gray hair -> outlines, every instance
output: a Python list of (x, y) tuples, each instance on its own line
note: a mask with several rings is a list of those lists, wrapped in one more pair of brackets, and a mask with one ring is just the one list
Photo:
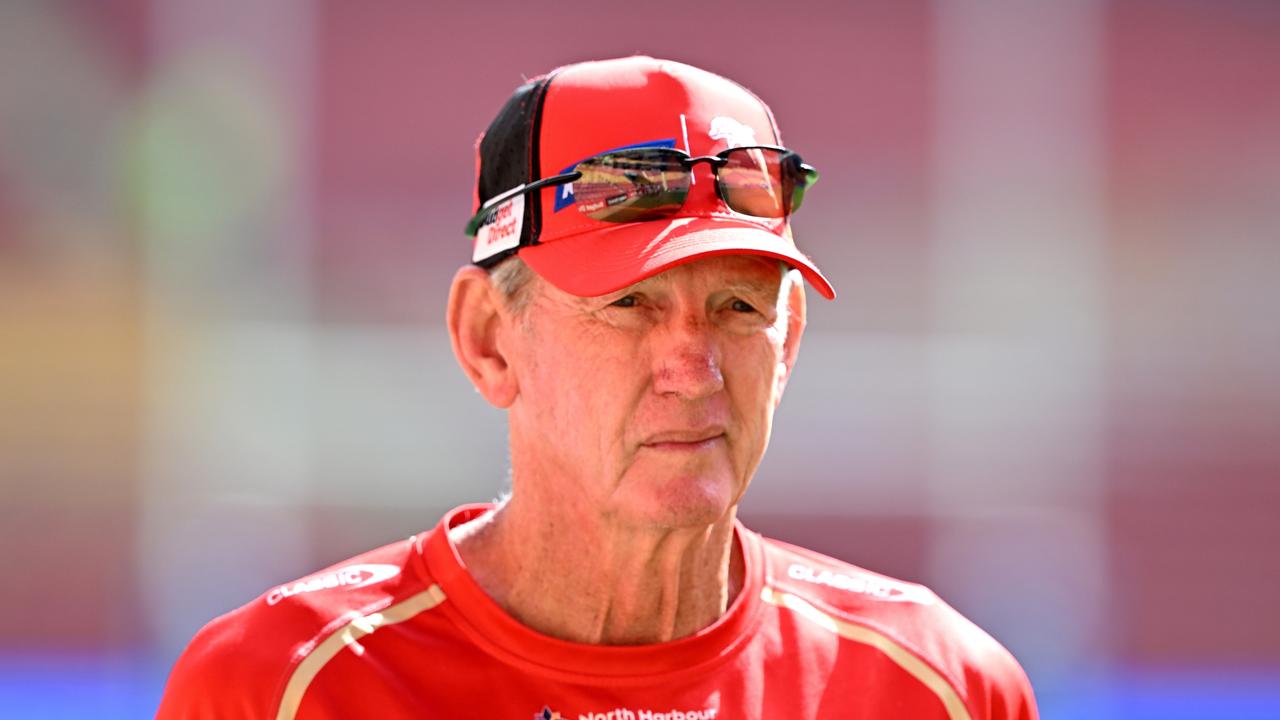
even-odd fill
[(535, 277), (534, 271), (517, 255), (512, 255), (489, 270), (490, 281), (502, 296), (509, 310), (517, 316), (522, 315), (531, 298), (531, 286)]

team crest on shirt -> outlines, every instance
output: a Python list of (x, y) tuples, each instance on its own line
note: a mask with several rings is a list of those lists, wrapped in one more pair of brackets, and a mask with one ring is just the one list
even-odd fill
[(549, 706), (544, 706), (544, 708), (533, 716), (534, 720), (567, 720), (564, 716), (557, 712), (550, 709)]

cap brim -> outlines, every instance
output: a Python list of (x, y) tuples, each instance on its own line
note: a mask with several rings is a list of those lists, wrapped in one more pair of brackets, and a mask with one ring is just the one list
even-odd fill
[(786, 239), (750, 222), (726, 218), (684, 217), (665, 222), (655, 221), (623, 224), (523, 248), (519, 254), (533, 270), (562, 291), (581, 297), (593, 297), (616, 291), (680, 264), (700, 258), (730, 254), (747, 254), (776, 258), (799, 270), (810, 285), (828, 300), (836, 298), (834, 288), (813, 263)]

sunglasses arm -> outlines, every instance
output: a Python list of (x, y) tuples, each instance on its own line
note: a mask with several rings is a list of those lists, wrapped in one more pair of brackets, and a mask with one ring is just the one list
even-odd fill
[(466, 227), (466, 235), (474, 236), (486, 217), (497, 207), (515, 197), (533, 192), (546, 187), (574, 182), (582, 177), (582, 173), (575, 171), (569, 173), (548, 177), (529, 183), (516, 186), (493, 197), (482, 204), (477, 212), (468, 223)]

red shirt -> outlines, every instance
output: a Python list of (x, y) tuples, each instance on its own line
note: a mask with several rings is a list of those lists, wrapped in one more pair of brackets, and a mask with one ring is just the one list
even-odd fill
[(744, 587), (723, 617), (694, 635), (666, 643), (636, 646), (587, 645), (559, 640), (528, 629), (508, 615), (469, 577), (445, 531), (481, 514), (488, 506), (472, 505), (448, 513), (433, 531), (372, 551), (298, 581), (276, 587), (254, 601), (213, 621), (198, 633), (174, 667), (158, 718), (266, 718), (312, 720), (339, 718), (641, 720), (947, 718), (1030, 720), (1037, 716), (1029, 681), (1009, 651), (922, 586), (898, 581), (736, 527), (745, 565)]

